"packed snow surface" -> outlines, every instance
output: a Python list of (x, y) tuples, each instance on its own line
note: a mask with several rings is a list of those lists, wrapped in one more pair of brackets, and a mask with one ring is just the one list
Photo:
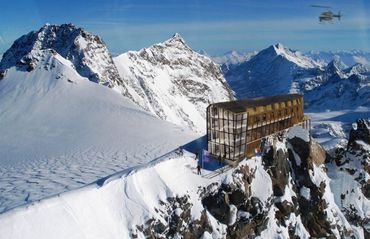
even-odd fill
[[(145, 238), (133, 225), (140, 225), (152, 217), (161, 220), (155, 208), (159, 208), (159, 200), (166, 201), (167, 197), (188, 194), (194, 204), (192, 210), (192, 216), (198, 219), (203, 208), (198, 192), (200, 186), (205, 186), (213, 182), (221, 180), (221, 176), (210, 179), (196, 175), (196, 162), (193, 154), (185, 152), (183, 157), (174, 152), (168, 154), (157, 160), (142, 167), (123, 171), (109, 178), (104, 182), (99, 181), (88, 186), (22, 207), (16, 209), (0, 215), (0, 227), (1, 235), (5, 238), (24, 238), (24, 234), (29, 238), (87, 238), (91, 239), (96, 238), (130, 238), (133, 233), (138, 233), (139, 238)], [(211, 238), (217, 238), (221, 236), (215, 230)], [(210, 173), (203, 170), (204, 174)]]
[(0, 213), (17, 206), (47, 197), (62, 192), (81, 187), (103, 177), (118, 171), (150, 161), (197, 137), (195, 134), (167, 122), (160, 120), (153, 115), (144, 111), (123, 96), (109, 88), (93, 83), (86, 78), (81, 77), (71, 66), (71, 62), (54, 53), (43, 52), (45, 57), (39, 65), (32, 72), (18, 71), (14, 67), (9, 69), (0, 84)]

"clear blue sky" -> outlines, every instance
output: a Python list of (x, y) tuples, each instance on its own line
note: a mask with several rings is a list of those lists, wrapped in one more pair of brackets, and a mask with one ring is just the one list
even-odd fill
[[(13, 41), (22, 35), (30, 31), (39, 29), (46, 22), (53, 24), (72, 23), (89, 31), (100, 35), (114, 54), (122, 53), (129, 50), (136, 50), (167, 39), (175, 32), (180, 33), (191, 47), (196, 50), (204, 50), (213, 55), (220, 54), (233, 49), (241, 51), (259, 50), (275, 43), (280, 42), (291, 48), (303, 51), (310, 50), (348, 50), (353, 49), (370, 50), (370, 0), (334, 0), (330, 1), (276, 0), (194, 0), (180, 1), (166, 0), (162, 1), (150, 0), (134, 0), (130, 1), (116, 0), (91, 0), (87, 1), (45, 0), (1, 0), (0, 5), (0, 54), (9, 48)], [(310, 7), (310, 4), (330, 5), (334, 12), (341, 11), (344, 15), (340, 23), (335, 19), (332, 24), (319, 24), (318, 17), (322, 9)]]

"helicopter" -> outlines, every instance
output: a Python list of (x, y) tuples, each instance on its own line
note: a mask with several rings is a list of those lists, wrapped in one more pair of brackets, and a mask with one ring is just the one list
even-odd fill
[(332, 7), (328, 6), (316, 5), (311, 5), (311, 7), (321, 8), (325, 8), (327, 10), (320, 14), (319, 19), (320, 23), (331, 22), (332, 22), (333, 18), (337, 18), (340, 22), (342, 16), (340, 11), (339, 10), (338, 14), (334, 14), (330, 9)]

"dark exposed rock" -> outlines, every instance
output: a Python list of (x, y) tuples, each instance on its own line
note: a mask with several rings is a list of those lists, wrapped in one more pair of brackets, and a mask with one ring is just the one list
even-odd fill
[(354, 125), (353, 126), (350, 132), (349, 137), (347, 148), (348, 151), (350, 148), (355, 149), (359, 149), (359, 147), (357, 143), (355, 142), (358, 140), (360, 140), (366, 143), (366, 144), (370, 144), (370, 119), (358, 119)]
[[(146, 238), (168, 238), (173, 236), (178, 233), (183, 236), (188, 235), (192, 236), (188, 238), (192, 238), (201, 236), (204, 232), (206, 230), (211, 232), (212, 230), (207, 219), (203, 212), (201, 219), (197, 221), (192, 222), (191, 217), (191, 209), (192, 205), (189, 201), (189, 196), (185, 196), (181, 197), (173, 197), (167, 198), (167, 202), (160, 201), (161, 209), (154, 209), (167, 223), (165, 225), (162, 221), (153, 218), (148, 220), (144, 225), (137, 226), (137, 229), (143, 233)], [(189, 234), (188, 228), (191, 228), (191, 234)], [(136, 232), (131, 234), (136, 235)]]
[(268, 168), (267, 172), (270, 174), (272, 181), (273, 191), (275, 196), (283, 196), (284, 194), (285, 188), (288, 182), (289, 173), (289, 169), (287, 161), (288, 157), (288, 154), (281, 149), (277, 150), (275, 155), (272, 154), (273, 150), (270, 150), (271, 153), (266, 154), (263, 159), (267, 168)]
[(202, 200), (202, 203), (207, 210), (219, 221), (222, 223), (227, 224), (229, 221), (229, 212), (230, 208), (229, 203), (228, 194), (223, 191), (224, 190), (219, 190), (218, 192), (213, 195), (210, 195), (206, 197)]
[(213, 230), (208, 219), (207, 215), (206, 210), (203, 210), (201, 214), (200, 220), (195, 220), (195, 221), (190, 223), (189, 227), (189, 231), (185, 231), (184, 236), (184, 238), (200, 238), (203, 233), (207, 231), (207, 232), (212, 233)]
[(367, 180), (366, 184), (363, 185), (362, 190), (363, 193), (366, 198), (370, 200), (370, 180)]
[(0, 70), (0, 80), (4, 78), (6, 74), (6, 70)]
[(304, 141), (304, 140), (300, 138), (295, 137), (292, 139), (288, 140), (294, 149), (295, 153), (297, 153), (300, 158), (301, 162), (301, 167), (309, 169), (312, 169), (314, 164), (318, 166), (328, 161), (330, 157), (326, 152), (318, 143), (311, 139), (308, 143)]
[(285, 200), (283, 202), (279, 202), (275, 203), (276, 207), (277, 207), (284, 217), (288, 217), (293, 211), (294, 213), (294, 206), (289, 202)]
[(246, 198), (247, 198), (244, 192), (239, 189), (236, 190), (231, 192), (228, 196), (230, 204), (232, 204), (236, 206), (240, 206), (240, 205), (245, 203)]

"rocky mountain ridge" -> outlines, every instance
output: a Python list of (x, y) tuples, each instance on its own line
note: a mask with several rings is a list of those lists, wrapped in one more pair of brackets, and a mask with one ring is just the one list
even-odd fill
[(273, 238), (277, 237), (288, 238), (366, 238), (370, 235), (370, 199), (369, 195), (370, 181), (369, 167), (370, 163), (369, 126), (369, 120), (359, 120), (357, 124), (356, 133), (349, 140), (356, 143), (349, 146), (348, 150), (341, 148), (329, 154), (303, 130), (297, 127), (291, 129), (286, 133), (279, 136), (272, 136), (266, 142), (262, 157), (258, 156), (246, 160), (230, 171), (225, 173), (221, 180), (199, 188), (197, 193), (201, 201), (201, 207), (194, 200), (194, 196), (185, 193), (160, 202), (157, 209), (160, 215), (157, 219), (151, 219), (137, 227), (131, 237), (202, 238)]
[(225, 76), (230, 85), (236, 92), (238, 98), (256, 97), (283, 94), (291, 92), (299, 92), (305, 82), (320, 81), (323, 79), (315, 77), (322, 71), (322, 66), (311, 59), (305, 56), (301, 52), (291, 50), (279, 43), (280, 44), (273, 45), (259, 52), (249, 60), (236, 66), (227, 72)]
[(205, 117), (206, 108), (210, 103), (224, 101), (228, 101), (234, 99), (233, 92), (224, 78), (218, 65), (213, 62), (210, 58), (199, 54), (190, 48), (179, 34), (175, 34), (173, 37), (162, 43), (155, 44), (147, 48), (142, 49), (138, 51), (130, 51), (114, 58), (121, 77), (127, 82), (127, 89), (133, 101), (148, 111), (153, 113), (160, 118), (180, 125), (184, 125), (198, 132), (205, 132)]
[(230, 85), (236, 92), (238, 98), (254, 97), (292, 93), (299, 93), (305, 95), (305, 105), (306, 109), (320, 109), (324, 108), (328, 110), (345, 109), (369, 105), (369, 96), (370, 70), (368, 66), (358, 63), (348, 68), (341, 60), (336, 58), (325, 65), (321, 63), (316, 62), (303, 54), (289, 49), (281, 44), (276, 44), (261, 51), (249, 60), (243, 63), (237, 65), (226, 72), (225, 76)]
[(198, 132), (205, 133), (205, 110), (209, 103), (234, 99), (234, 93), (224, 78), (220, 69), (210, 58), (197, 53), (190, 48), (179, 34), (175, 34), (172, 38), (166, 41), (141, 50), (137, 52), (129, 52), (117, 57), (113, 60), (105, 44), (99, 36), (90, 33), (71, 24), (54, 25), (46, 24), (40, 30), (31, 32), (21, 37), (14, 42), (10, 49), (5, 52), (0, 63), (0, 78), (4, 77), (9, 68), (14, 67), (21, 71), (32, 71), (42, 60), (45, 50), (52, 50), (70, 62), (78, 74), (92, 81), (112, 88), (130, 99), (144, 109), (162, 119)]
[(11, 67), (15, 66), (20, 70), (24, 70), (31, 71), (35, 67), (42, 57), (42, 50), (50, 49), (56, 52), (66, 59), (70, 61), (78, 73), (82, 76), (87, 78), (91, 81), (111, 87), (122, 85), (123, 83), (114, 64), (111, 56), (105, 44), (99, 36), (90, 33), (81, 28), (76, 27), (72, 24), (54, 25), (46, 24), (37, 31), (33, 31), (24, 35), (15, 41), (12, 45), (4, 54), (0, 66), (0, 71), (4, 72)]

